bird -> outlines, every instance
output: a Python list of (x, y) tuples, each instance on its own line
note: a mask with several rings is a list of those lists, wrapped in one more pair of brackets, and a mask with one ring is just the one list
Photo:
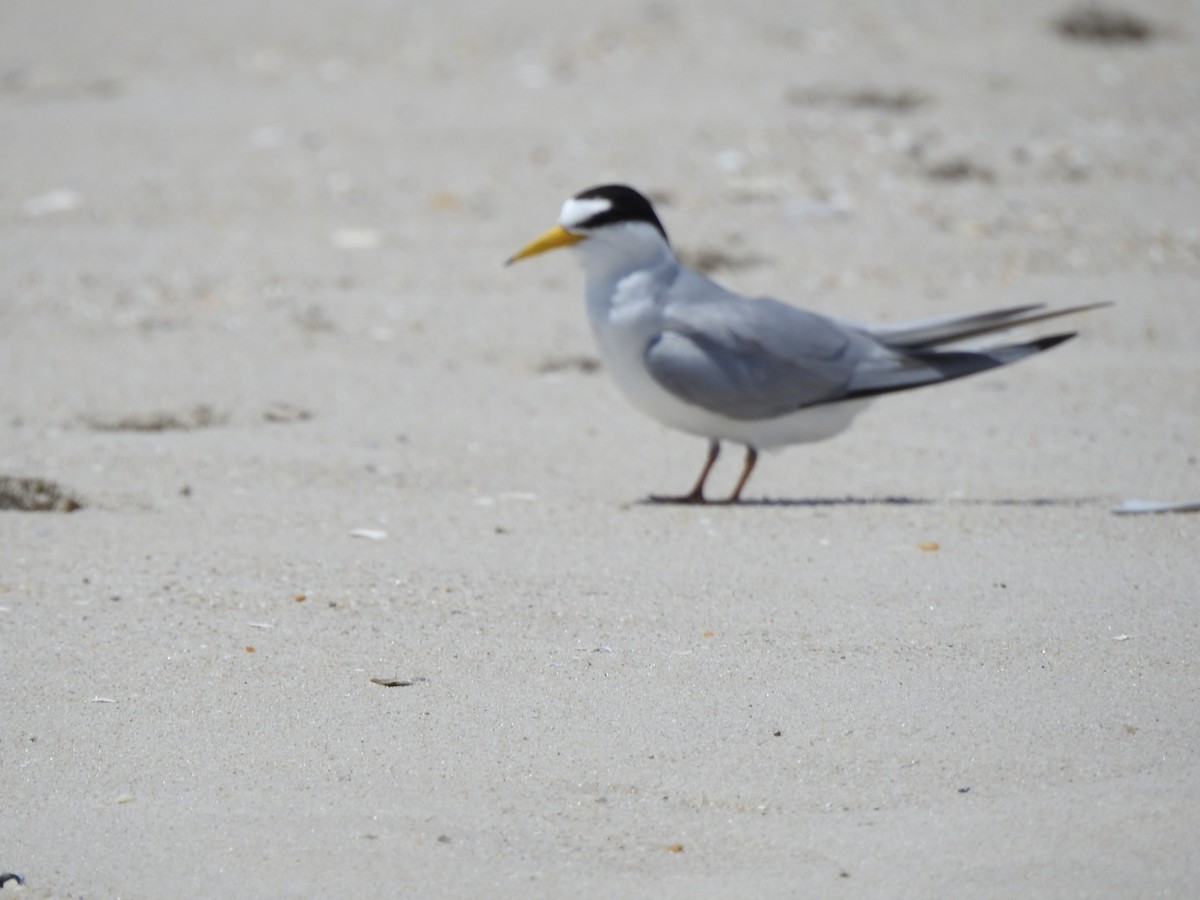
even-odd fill
[(1057, 333), (1025, 342), (999, 344), (980, 349), (956, 349), (951, 345), (995, 332), (1110, 305), (1098, 302), (1052, 310), (1035, 304), (889, 324), (867, 324), (809, 311), (770, 297), (747, 297), (728, 289), (681, 263), (651, 202), (640, 192), (624, 184), (604, 184), (579, 192), (564, 202), (557, 224), (521, 248), (506, 265), (559, 248), (571, 247), (583, 269), (587, 315), (603, 364), (631, 405), (664, 425), (708, 440), (708, 454), (693, 488), (683, 495), (650, 495), (653, 502), (706, 504), (705, 485), (725, 441), (745, 447), (742, 472), (724, 503), (737, 504), (762, 451), (828, 439), (844, 431), (875, 398), (901, 391), (939, 384), (1009, 364), (1050, 349), (1076, 336), (1075, 332)]

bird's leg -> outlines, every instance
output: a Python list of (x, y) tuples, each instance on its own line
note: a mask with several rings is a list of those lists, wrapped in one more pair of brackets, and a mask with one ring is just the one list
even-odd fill
[(706, 480), (719, 455), (720, 449), (720, 443), (716, 440), (711, 440), (707, 458), (703, 468), (693, 488), (689, 494), (680, 496), (654, 496), (650, 498), (654, 503), (702, 504), (707, 502), (704, 497), (703, 490)]
[(732, 493), (728, 499), (727, 503), (738, 503), (740, 495), (754, 468), (757, 461), (757, 450), (752, 446), (747, 445), (743, 470), (739, 479)]

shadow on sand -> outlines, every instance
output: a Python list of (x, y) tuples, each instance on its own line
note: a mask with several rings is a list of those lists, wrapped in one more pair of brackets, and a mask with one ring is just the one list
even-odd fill
[(767, 498), (743, 499), (733, 504), (718, 500), (700, 504), (687, 504), (649, 497), (636, 501), (635, 505), (644, 506), (683, 505), (701, 505), (707, 507), (779, 507), (820, 508), (862, 506), (966, 506), (989, 507), (1083, 507), (1101, 503), (1101, 498), (1094, 497), (1072, 498), (1041, 497), (1027, 498), (973, 499), (968, 498), (939, 500), (904, 496), (864, 497), (847, 496), (841, 497), (783, 498)]

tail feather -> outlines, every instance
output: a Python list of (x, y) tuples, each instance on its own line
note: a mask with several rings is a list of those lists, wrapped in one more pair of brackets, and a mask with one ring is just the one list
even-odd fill
[(1107, 301), (1051, 310), (1040, 304), (1013, 307), (981, 313), (932, 318), (905, 323), (870, 326), (869, 331), (872, 336), (890, 348), (902, 351), (915, 351), (961, 341), (987, 334), (1112, 305)]

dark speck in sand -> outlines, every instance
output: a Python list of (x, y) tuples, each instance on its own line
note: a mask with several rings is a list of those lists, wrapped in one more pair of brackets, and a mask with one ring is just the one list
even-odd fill
[(6, 476), (0, 476), (0, 510), (12, 510), (28, 512), (73, 512), (83, 507), (83, 501), (68, 490), (50, 480), (39, 478), (22, 478)]
[(1156, 30), (1148, 21), (1133, 13), (1115, 9), (1106, 9), (1096, 6), (1086, 6), (1068, 12), (1054, 22), (1055, 29), (1066, 39), (1112, 44), (1144, 42), (1156, 36)]

